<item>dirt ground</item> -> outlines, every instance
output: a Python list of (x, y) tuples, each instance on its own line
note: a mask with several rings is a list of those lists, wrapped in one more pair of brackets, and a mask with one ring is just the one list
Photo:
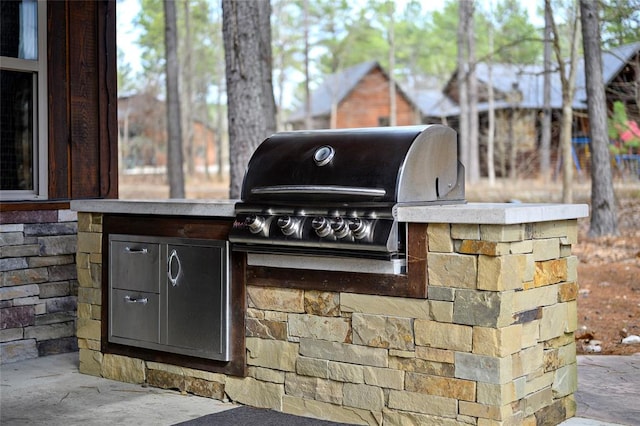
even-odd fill
[(629, 354), (640, 352), (640, 343), (630, 344), (622, 344), (621, 339), (630, 335), (640, 336), (640, 229), (640, 198), (619, 200), (619, 216), (627, 216), (633, 221), (619, 220), (620, 236), (614, 237), (588, 238), (587, 233), (588, 223), (582, 223), (579, 242), (573, 249), (580, 261), (578, 268), (579, 291), (578, 302), (578, 331), (576, 335), (579, 353), (588, 353), (600, 347), (602, 354)]
[[(581, 219), (579, 223), (579, 241), (572, 249), (579, 259), (578, 272), (579, 293), (578, 298), (578, 330), (576, 334), (578, 353), (629, 354), (640, 352), (640, 343), (622, 344), (622, 338), (631, 335), (640, 336), (640, 180), (617, 181), (614, 186), (617, 201), (619, 237), (588, 238), (589, 218)], [(517, 181), (489, 186), (487, 182), (466, 186), (466, 199), (471, 202), (560, 202), (562, 192), (559, 183), (545, 185), (537, 181)], [(121, 199), (162, 199), (168, 197), (168, 189), (164, 177), (121, 176), (119, 193)], [(213, 177), (209, 179), (201, 178), (188, 180), (186, 184), (187, 198), (218, 199), (228, 198), (228, 182)], [(588, 203), (590, 199), (590, 185), (578, 178), (574, 190), (574, 203)]]

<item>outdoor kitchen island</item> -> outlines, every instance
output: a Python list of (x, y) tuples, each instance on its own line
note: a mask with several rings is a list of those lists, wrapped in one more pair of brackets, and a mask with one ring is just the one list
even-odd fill
[[(78, 211), (78, 340), (81, 372), (111, 379), (185, 391), (204, 396), (311, 417), (356, 424), (474, 424), (557, 424), (574, 415), (577, 374), (574, 333), (577, 321), (577, 258), (571, 255), (571, 247), (577, 240), (577, 219), (589, 215), (587, 205), (531, 204), (468, 204), (399, 207), (393, 211), (400, 224), (408, 224), (408, 276), (424, 278), (417, 290), (407, 290), (408, 281), (398, 277), (390, 287), (386, 274), (349, 273), (367, 284), (331, 283), (336, 271), (323, 279), (300, 263), (297, 268), (246, 264), (245, 253), (231, 251), (231, 300), (241, 295), (242, 303), (230, 303), (230, 361), (211, 360), (119, 345), (112, 351), (104, 322), (109, 320), (104, 303), (108, 302), (105, 246), (111, 216), (120, 218), (119, 225), (152, 223), (139, 229), (144, 233), (170, 228), (177, 234), (206, 232), (208, 220), (213, 226), (232, 225), (235, 205), (230, 201), (149, 201), (89, 200), (72, 202), (71, 208)], [(243, 353), (239, 353), (234, 336), (241, 335)], [(153, 220), (161, 220), (164, 228), (154, 228)], [(377, 294), (379, 278), (384, 295)], [(402, 296), (390, 295), (395, 287)]]

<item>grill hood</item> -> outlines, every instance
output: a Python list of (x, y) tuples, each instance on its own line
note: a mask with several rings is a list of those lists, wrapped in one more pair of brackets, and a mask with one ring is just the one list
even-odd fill
[(245, 203), (257, 203), (261, 204), (278, 202), (313, 203), (407, 203), (458, 202), (464, 200), (464, 167), (458, 160), (458, 148), (456, 131), (441, 125), (283, 132), (275, 134), (261, 143), (254, 153), (248, 165), (242, 188), (242, 198)]

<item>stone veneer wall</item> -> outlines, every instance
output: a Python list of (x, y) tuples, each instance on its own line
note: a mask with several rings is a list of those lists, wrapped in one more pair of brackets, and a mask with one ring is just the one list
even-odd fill
[(246, 338), (248, 377), (238, 378), (100, 352), (100, 308), (101, 216), (94, 214), (80, 214), (78, 247), (79, 301), (78, 338), (81, 372), (112, 379), (186, 391), (205, 396), (302, 415), (349, 423), (396, 425), (404, 424), (475, 425), (557, 424), (574, 415), (577, 374), (574, 334), (577, 320), (577, 258), (570, 255), (571, 245), (577, 241), (577, 222), (572, 220), (516, 225), (468, 225), (430, 224), (428, 252), (429, 283), (427, 300), (252, 286), (248, 287)]
[(44, 210), (40, 211), (7, 211), (0, 213), (0, 363), (7, 363), (47, 355), (77, 350), (76, 337), (76, 307), (77, 285), (75, 259), (77, 232), (77, 213), (70, 210)]

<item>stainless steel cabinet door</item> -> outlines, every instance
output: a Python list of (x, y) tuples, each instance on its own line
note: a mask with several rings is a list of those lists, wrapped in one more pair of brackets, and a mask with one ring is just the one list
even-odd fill
[(186, 244), (168, 244), (167, 249), (168, 262), (167, 267), (167, 291), (166, 342), (169, 346), (182, 348), (179, 352), (197, 356), (227, 360), (229, 356), (227, 348), (228, 318), (228, 282), (227, 243), (223, 241), (210, 241), (200, 244), (189, 239)]

